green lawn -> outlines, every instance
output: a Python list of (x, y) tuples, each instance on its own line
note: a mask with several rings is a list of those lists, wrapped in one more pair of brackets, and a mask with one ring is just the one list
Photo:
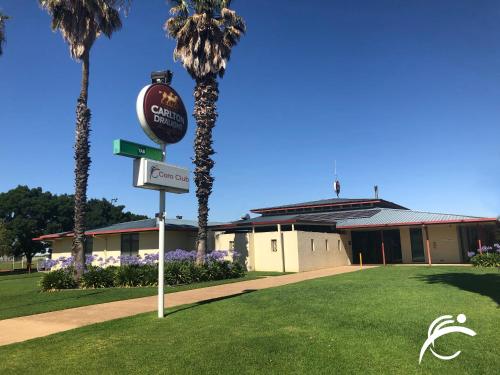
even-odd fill
[[(41, 293), (38, 284), (41, 277), (41, 273), (7, 275), (0, 273), (0, 319), (2, 319), (70, 308), (119, 300), (149, 296), (157, 294), (157, 287), (134, 288), (115, 288), (80, 290), (71, 290)], [(167, 293), (233, 282), (253, 279), (269, 275), (276, 275), (280, 273), (250, 272), (243, 278), (199, 283), (176, 287), (166, 287)]]
[[(18, 270), (26, 268), (26, 262), (22, 262), (21, 260), (16, 260), (13, 265), (13, 261), (0, 261), (0, 271), (7, 271)], [(32, 261), (32, 268), (36, 270), (38, 260), (42, 260), (45, 258), (43, 257), (34, 257)]]
[[(23, 343), (0, 347), (0, 374), (60, 373), (86, 374), (336, 374), (497, 374), (500, 367), (499, 329), (500, 325), (500, 274), (495, 270), (486, 271), (462, 267), (386, 267), (319, 279), (245, 294), (208, 303), (185, 306), (169, 310), (166, 319), (160, 320), (150, 313), (86, 327)], [(439, 338), (434, 348), (442, 354), (450, 354), (462, 349), (461, 356), (451, 361), (440, 361), (427, 352), (422, 364), (418, 364), (419, 350), (426, 338), (429, 324), (438, 316), (448, 314), (455, 316), (460, 313), (467, 314), (466, 326), (478, 332), (476, 337), (454, 334)]]

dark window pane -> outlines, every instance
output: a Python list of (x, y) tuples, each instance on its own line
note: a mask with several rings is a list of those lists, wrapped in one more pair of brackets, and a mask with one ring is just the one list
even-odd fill
[(87, 255), (92, 255), (93, 249), (93, 237), (89, 237), (91, 236), (85, 238), (84, 249), (84, 254)]

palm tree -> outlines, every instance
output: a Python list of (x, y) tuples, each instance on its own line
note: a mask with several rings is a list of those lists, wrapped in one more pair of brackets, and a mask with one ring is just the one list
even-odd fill
[(0, 14), (0, 55), (2, 55), (3, 51), (2, 47), (5, 42), (5, 20), (9, 19), (9, 17), (4, 14), (1, 11)]
[(102, 34), (110, 38), (113, 32), (121, 28), (121, 23), (118, 2), (114, 0), (39, 0), (41, 7), (47, 10), (52, 19), (51, 28), (55, 31), (59, 30), (69, 46), (71, 57), (82, 63), (82, 72), (81, 91), (77, 100), (76, 115), (76, 135), (74, 148), (75, 172), (74, 221), (74, 235), (72, 249), (75, 266), (75, 278), (79, 279), (83, 273), (84, 263), (85, 221), (89, 169), (91, 161), (89, 155), (90, 145), (89, 140), (91, 112), (87, 106), (88, 96), (90, 51), (96, 39)]
[(176, 40), (176, 47), (174, 51), (174, 59), (182, 62), (184, 67), (195, 81), (194, 96), (195, 100), (194, 115), (197, 125), (194, 147), (195, 180), (198, 203), (198, 223), (197, 262), (202, 263), (206, 252), (207, 242), (208, 201), (211, 193), (214, 179), (210, 174), (215, 162), (210, 158), (214, 154), (212, 136), (212, 131), (218, 115), (216, 105), (219, 95), (217, 78), (223, 76), (232, 50), (246, 30), (245, 21), (230, 8), (231, 0), (172, 0), (173, 5), (170, 11), (172, 16), (165, 24), (165, 29), (170, 37)]

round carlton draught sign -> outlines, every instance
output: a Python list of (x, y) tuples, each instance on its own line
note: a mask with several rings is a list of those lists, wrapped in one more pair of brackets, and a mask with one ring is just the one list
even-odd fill
[(139, 121), (146, 134), (155, 142), (161, 144), (173, 144), (182, 140), (186, 133), (187, 129), (187, 112), (182, 100), (175, 90), (169, 86), (163, 83), (155, 83), (145, 87), (141, 90), (137, 99), (136, 108)]

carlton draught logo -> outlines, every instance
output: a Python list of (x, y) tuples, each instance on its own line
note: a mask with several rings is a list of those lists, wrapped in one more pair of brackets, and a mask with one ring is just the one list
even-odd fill
[(137, 112), (140, 123), (143, 129), (152, 140), (160, 144), (170, 144), (179, 142), (185, 135), (187, 128), (187, 113), (181, 98), (173, 88), (163, 83), (156, 83), (142, 88), (137, 100)]
[(171, 93), (168, 93), (164, 91), (160, 90), (159, 93), (160, 93), (162, 97), (161, 102), (162, 105), (166, 107), (170, 107), (177, 108), (179, 102), (179, 98), (175, 95)]

